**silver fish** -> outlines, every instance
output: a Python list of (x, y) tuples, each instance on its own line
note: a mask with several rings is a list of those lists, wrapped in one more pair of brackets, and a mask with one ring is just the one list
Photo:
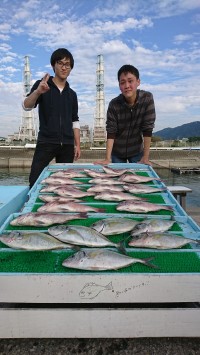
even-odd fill
[(129, 218), (115, 217), (111, 218), (105, 218), (98, 221), (92, 224), (90, 227), (103, 234), (104, 235), (115, 235), (131, 231), (138, 223), (140, 223), (141, 222)]
[(113, 176), (109, 174), (105, 174), (105, 172), (101, 172), (97, 170), (91, 169), (84, 169), (84, 172), (89, 176), (93, 178), (99, 177), (102, 178), (106, 177), (105, 178), (111, 177)]
[(134, 258), (106, 249), (95, 248), (93, 249), (82, 249), (73, 255), (64, 260), (62, 266), (76, 269), (96, 271), (111, 270), (116, 270), (137, 263), (141, 263), (147, 266), (156, 268), (156, 266), (149, 263), (153, 258), (142, 259)]
[(117, 185), (121, 185), (121, 181), (112, 179), (113, 178), (95, 178), (90, 180), (89, 179), (89, 183), (94, 184), (115, 185), (115, 184)]
[(81, 202), (81, 200), (77, 200), (76, 198), (68, 197), (56, 196), (48, 194), (44, 194), (46, 195), (40, 195), (38, 196), (41, 201), (46, 202), (51, 202), (55, 201), (60, 202), (73, 202), (77, 201)]
[(49, 226), (54, 224), (58, 224), (65, 223), (72, 220), (81, 219), (87, 219), (87, 214), (85, 213), (68, 214), (64, 213), (63, 214), (59, 213), (44, 213), (34, 212), (30, 212), (28, 213), (22, 214), (11, 221), (10, 220), (10, 225), (15, 226)]
[(93, 192), (85, 192), (80, 190), (76, 188), (72, 188), (70, 189), (63, 187), (59, 187), (54, 190), (54, 193), (60, 196), (67, 197), (80, 198), (89, 196), (93, 196), (96, 194)]
[(67, 167), (68, 163), (64, 163), (61, 165), (66, 165), (66, 168), (58, 168), (58, 167), (55, 169), (51, 168), (51, 166), (49, 166), (48, 171), (53, 172), (51, 173), (60, 172), (64, 172), (64, 173), (66, 172), (67, 174), (77, 172), (81, 172), (84, 170), (81, 168), (69, 168)]
[(60, 185), (49, 184), (51, 185), (47, 185), (43, 187), (40, 191), (42, 193), (50, 192), (54, 192), (57, 190), (55, 189), (60, 189), (61, 187), (66, 190), (73, 191), (75, 190), (76, 191), (78, 190), (79, 191), (81, 190), (81, 186), (68, 185), (64, 185), (58, 184)]
[(107, 285), (106, 286), (102, 286), (92, 282), (85, 285), (79, 293), (79, 296), (83, 299), (93, 299), (99, 295), (102, 291), (106, 291), (108, 290), (112, 291), (113, 289), (112, 282), (111, 282)]
[(73, 247), (74, 246), (63, 243), (59, 241), (55, 238), (47, 234), (39, 232), (24, 232), (14, 231), (8, 234), (4, 234), (0, 235), (0, 241), (6, 245), (14, 249), (33, 250), (37, 251), (46, 250), (59, 249), (68, 248), (72, 249)]
[(162, 192), (166, 191), (166, 188), (162, 188), (152, 187), (147, 185), (137, 184), (126, 184), (128, 185), (123, 185), (123, 189), (128, 192), (131, 193), (137, 194), (144, 193), (153, 193)]
[(62, 203), (60, 202), (49, 202), (44, 205), (40, 207), (39, 207), (37, 211), (42, 212), (87, 212), (91, 211), (96, 212), (103, 212), (106, 211), (102, 208), (98, 208), (94, 207), (84, 204), (73, 202)]
[(51, 235), (63, 242), (76, 245), (92, 247), (108, 247), (108, 246), (120, 248), (120, 242), (119, 244), (115, 243), (112, 242), (103, 235), (95, 230), (91, 228), (85, 226), (75, 225), (60, 225), (58, 226), (51, 227), (47, 230)]
[(161, 180), (159, 178), (143, 176), (135, 174), (125, 174), (121, 176), (120, 175), (119, 181), (121, 182), (136, 183), (149, 182), (154, 180), (159, 181)]
[(111, 176), (115, 177), (120, 176), (127, 172), (128, 171), (130, 170), (126, 169), (115, 169), (110, 167), (102, 166), (103, 169), (106, 173), (107, 174), (113, 175)]
[(126, 211), (131, 212), (146, 213), (152, 211), (157, 211), (164, 210), (173, 211), (173, 208), (170, 206), (156, 204), (148, 202), (127, 201), (123, 201), (118, 204), (116, 208), (119, 211)]
[(95, 185), (87, 189), (87, 192), (101, 192), (109, 190), (110, 191), (123, 192), (124, 190), (122, 186), (118, 185)]
[(200, 240), (195, 240), (187, 238), (173, 234), (165, 233), (160, 234), (156, 233), (152, 233), (146, 232), (148, 233), (143, 233), (137, 236), (138, 237), (134, 237), (128, 242), (129, 246), (134, 247), (150, 248), (159, 249), (170, 249), (179, 248), (190, 243), (194, 243), (199, 244)]
[(61, 171), (57, 171), (52, 174), (51, 173), (51, 177), (57, 177), (55, 178), (59, 177), (76, 178), (85, 178), (86, 176), (85, 174), (80, 172), (76, 172), (75, 170), (70, 172), (66, 170), (59, 170)]
[(40, 190), (41, 193), (48, 192), (54, 192), (58, 187), (59, 189), (60, 185), (48, 185), (44, 187)]
[(95, 195), (94, 199), (100, 200), (113, 201), (120, 201), (129, 200), (142, 201), (146, 200), (143, 198), (137, 197), (133, 195), (129, 194), (125, 192), (108, 191), (104, 191), (104, 192), (99, 193)]
[(61, 184), (65, 185), (69, 185), (67, 184), (72, 185), (83, 184), (83, 182), (74, 180), (70, 179), (72, 178), (62, 177), (64, 178), (60, 177), (55, 177), (51, 176), (49, 177), (44, 179), (39, 183), (43, 184), (47, 184), (60, 185), (58, 184), (63, 185)]
[(175, 222), (176, 221), (171, 220), (155, 219), (147, 219), (137, 224), (131, 231), (131, 236), (136, 236), (142, 233), (149, 232), (164, 232), (168, 230), (172, 227)]

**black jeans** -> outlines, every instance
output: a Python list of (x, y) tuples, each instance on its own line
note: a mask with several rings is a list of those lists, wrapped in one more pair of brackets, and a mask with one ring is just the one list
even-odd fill
[(56, 159), (56, 163), (73, 163), (74, 157), (74, 145), (63, 144), (63, 145), (58, 144), (46, 143), (37, 143), (35, 151), (33, 158), (29, 180), (30, 188), (32, 187), (45, 167), (55, 158)]

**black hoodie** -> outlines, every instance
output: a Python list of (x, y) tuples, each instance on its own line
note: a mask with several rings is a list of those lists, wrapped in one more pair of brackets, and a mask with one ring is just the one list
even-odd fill
[[(38, 142), (42, 142), (58, 144), (74, 144), (74, 137), (72, 125), (72, 122), (79, 121), (78, 112), (78, 104), (76, 92), (72, 90), (69, 86), (67, 81), (62, 93), (54, 83), (52, 79), (54, 77), (49, 77), (48, 83), (50, 90), (43, 94), (41, 94), (36, 102), (35, 107), (39, 105), (38, 111), (39, 113), (39, 125)], [(34, 84), (29, 95), (38, 87), (41, 80), (37, 80)]]

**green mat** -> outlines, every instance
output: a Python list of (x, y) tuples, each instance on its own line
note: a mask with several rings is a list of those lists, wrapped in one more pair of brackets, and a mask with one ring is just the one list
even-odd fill
[(155, 257), (151, 262), (160, 268), (159, 269), (151, 268), (147, 266), (137, 263), (119, 270), (105, 271), (82, 271), (63, 267), (62, 262), (73, 253), (70, 251), (46, 251), (38, 252), (16, 251), (11, 250), (6, 252), (0, 252), (0, 273), (67, 273), (94, 273), (122, 273), (120, 272), (129, 273), (193, 273), (200, 272), (200, 259), (196, 253), (187, 251), (181, 252), (138, 252), (129, 252), (128, 255), (133, 257), (142, 259), (146, 258)]
[[(166, 203), (161, 195), (161, 194), (139, 194), (135, 195), (132, 196), (135, 196), (140, 197), (145, 199), (148, 202), (162, 204)], [(88, 196), (86, 197), (78, 198), (81, 202), (98, 203), (104, 204), (107, 203), (112, 203), (112, 201), (108, 201), (97, 199), (96, 199), (92, 196)], [(44, 202), (38, 197), (37, 196), (35, 203), (37, 204), (44, 204)], [(53, 194), (50, 195), (54, 196), (58, 196), (59, 195)]]
[[(188, 246), (183, 247), (184, 250), (170, 251), (157, 251), (153, 250), (141, 251), (128, 249), (128, 255), (137, 258), (146, 258), (155, 257), (151, 262), (156, 265), (158, 269), (148, 267), (142, 264), (137, 263), (119, 270), (105, 271), (83, 271), (66, 268), (62, 266), (62, 262), (73, 253), (71, 250), (47, 251), (26, 251), (14, 250), (0, 243), (0, 273), (51, 273), (55, 274), (60, 273), (70, 274), (91, 273), (163, 273), (193, 273), (200, 272), (200, 260), (199, 255)], [(105, 213), (120, 214), (129, 214), (127, 211), (121, 212), (116, 211), (117, 202), (111, 202), (96, 200), (92, 197), (87, 197), (80, 199), (92, 207), (103, 208)], [(149, 203), (166, 204), (160, 192), (155, 194), (141, 194), (136, 196), (145, 197)], [(102, 218), (98, 216), (97, 218), (92, 218), (69, 221), (66, 225), (78, 225), (89, 226)], [(151, 212), (143, 214), (143, 218), (134, 216), (134, 218), (131, 217), (131, 212), (129, 218), (140, 221), (144, 220), (149, 215), (159, 216), (166, 215), (174, 215), (171, 211), (160, 210), (156, 212)], [(47, 231), (48, 227), (37, 227), (19, 226), (15, 227), (7, 224), (6, 231), (19, 230), (34, 230)], [(119, 235), (109, 237), (110, 240), (116, 243), (128, 237), (131, 233), (127, 232)], [(32, 212), (36, 212), (43, 203), (38, 197), (32, 207)], [(181, 225), (176, 222), (169, 231), (178, 232), (182, 231)], [(86, 183), (93, 178), (75, 178), (75, 180)], [(148, 172), (136, 172), (138, 175), (149, 176)], [(145, 184), (156, 185), (157, 183), (152, 181)], [(87, 190), (88, 186), (84, 186), (83, 190)]]

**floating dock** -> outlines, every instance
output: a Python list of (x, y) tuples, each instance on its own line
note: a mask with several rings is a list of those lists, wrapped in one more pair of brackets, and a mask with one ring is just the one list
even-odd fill
[(193, 173), (200, 174), (200, 168), (188, 168), (184, 167), (186, 168), (182, 167), (184, 168), (171, 168), (171, 172), (181, 175), (182, 174), (191, 174)]

